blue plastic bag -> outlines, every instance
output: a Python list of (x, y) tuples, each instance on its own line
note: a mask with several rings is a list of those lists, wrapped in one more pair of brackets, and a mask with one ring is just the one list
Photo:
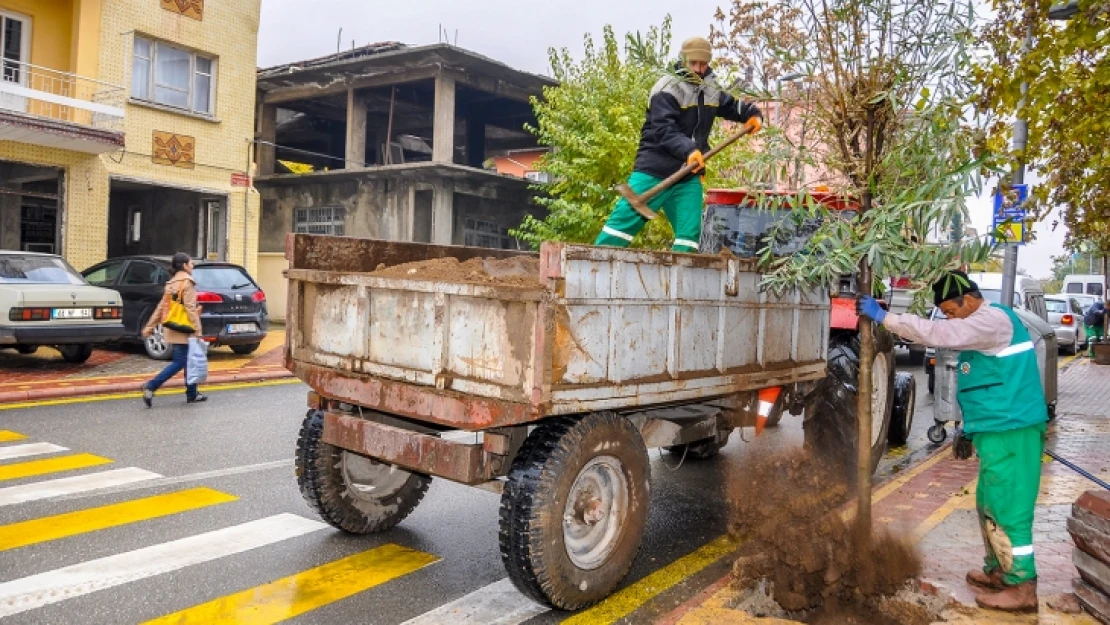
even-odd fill
[(186, 384), (193, 385), (205, 382), (208, 374), (207, 345), (204, 341), (194, 337), (190, 337), (188, 345), (188, 353), (186, 371)]

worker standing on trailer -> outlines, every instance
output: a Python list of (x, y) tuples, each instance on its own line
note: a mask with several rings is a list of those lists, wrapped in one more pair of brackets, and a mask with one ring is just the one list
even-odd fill
[[(736, 122), (754, 122), (756, 132), (761, 125), (762, 115), (755, 105), (740, 101), (718, 87), (709, 64), (712, 57), (711, 45), (707, 39), (695, 36), (682, 44), (680, 62), (675, 66), (676, 74), (661, 77), (652, 88), (633, 171), (627, 185), (638, 195), (654, 187), (687, 164), (697, 164), (695, 173), (652, 198), (648, 203), (650, 208), (664, 211), (675, 232), (673, 251), (696, 252), (699, 248), (703, 201), (702, 176), (705, 170), (705, 153), (709, 148), (708, 140), (715, 118), (719, 117)], [(617, 203), (594, 244), (626, 248), (648, 221), (623, 197)]]
[(958, 399), (964, 415), (964, 432), (954, 446), (958, 458), (969, 458), (972, 444), (980, 459), (976, 503), (986, 550), (985, 567), (968, 572), (967, 582), (980, 590), (976, 600), (981, 607), (1016, 612), (1037, 611), (1036, 575), (1032, 537), (1034, 509), (1039, 490), (1046, 424), (1048, 416), (1036, 354), (1030, 335), (1011, 308), (985, 302), (977, 286), (961, 271), (953, 271), (933, 285), (934, 301), (948, 319), (931, 321), (909, 314), (886, 313), (875, 299), (867, 295), (859, 299), (859, 312), (899, 335), (922, 344), (960, 350), (958, 365)]

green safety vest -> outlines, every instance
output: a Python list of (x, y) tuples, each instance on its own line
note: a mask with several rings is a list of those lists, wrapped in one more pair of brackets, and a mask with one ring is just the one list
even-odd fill
[(999, 305), (991, 304), (1007, 313), (1013, 328), (1011, 345), (994, 356), (971, 350), (959, 353), (958, 376), (958, 400), (963, 413), (965, 433), (1006, 431), (1047, 422), (1047, 409), (1033, 341), (1026, 329), (1012, 309)]

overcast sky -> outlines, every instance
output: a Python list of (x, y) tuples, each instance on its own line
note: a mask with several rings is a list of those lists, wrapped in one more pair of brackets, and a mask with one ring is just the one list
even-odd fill
[[(263, 0), (258, 61), (261, 68), (336, 52), (338, 30), (342, 28), (342, 49), (385, 40), (417, 45), (440, 42), (439, 29), (447, 31), (450, 41), (459, 45), (523, 70), (548, 74), (547, 49), (567, 47), (577, 56), (581, 55), (583, 34), (591, 32), (598, 40), (603, 26), (612, 24), (618, 36), (658, 25), (668, 13), (672, 16), (675, 47), (686, 37), (707, 34), (717, 7), (726, 4), (720, 0), (560, 0), (541, 2), (498, 0), (410, 0), (403, 2), (372, 0), (315, 0), (311, 2), (288, 0)], [(1063, 231), (1050, 232), (1050, 223), (1038, 225), (1040, 241), (1021, 250), (1019, 266), (1037, 278), (1050, 274), (1050, 256), (1062, 253)], [(984, 197), (973, 202), (973, 221), (980, 233), (988, 231), (990, 224), (990, 199)]]

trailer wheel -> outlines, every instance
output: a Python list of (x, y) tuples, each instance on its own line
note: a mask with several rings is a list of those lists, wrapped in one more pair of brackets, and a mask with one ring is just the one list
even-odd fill
[(565, 610), (574, 610), (596, 603), (610, 594), (627, 574), (636, 556), (645, 527), (649, 505), (649, 461), (646, 447), (635, 425), (616, 413), (602, 412), (579, 417), (561, 417), (542, 423), (531, 433), (514, 460), (501, 498), (499, 542), (502, 559), (510, 579), (519, 591), (538, 602)]
[[(845, 333), (830, 337), (828, 356), (828, 374), (807, 404), (805, 419), (803, 424), (805, 445), (835, 468), (840, 469), (851, 485), (855, 482), (855, 460), (857, 456), (857, 379), (859, 367), (860, 338), (857, 333)], [(872, 473), (876, 469), (885, 449), (893, 404), (894, 362), (893, 339), (891, 334), (879, 325), (875, 327), (875, 355), (872, 363), (873, 379), (872, 412)]]
[(353, 534), (369, 534), (391, 529), (410, 514), (423, 498), (431, 482), (429, 477), (404, 470), (322, 442), (323, 412), (312, 410), (306, 415), (298, 438), (295, 459), (295, 470), (299, 489), (306, 502), (330, 525)]
[(910, 433), (915, 412), (916, 392), (916, 382), (912, 373), (904, 372), (896, 372), (894, 384), (894, 400), (889, 429), (888, 442), (893, 446), (902, 446), (906, 444)]

